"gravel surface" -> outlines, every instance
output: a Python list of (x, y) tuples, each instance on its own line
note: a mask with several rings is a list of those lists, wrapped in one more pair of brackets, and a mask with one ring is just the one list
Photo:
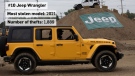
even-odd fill
[[(113, 72), (100, 72), (94, 67), (90, 64), (84, 65), (68, 65), (52, 66), (41, 66), (37, 67), (34, 73), (33, 74), (34, 76), (38, 75), (39, 76), (39, 75), (50, 76), (134, 76), (135, 74), (135, 54), (134, 50), (126, 51), (124, 50), (123, 52), (125, 55), (123, 59), (119, 60), (116, 68)], [(6, 64), (6, 66), (2, 67), (0, 67), (0, 75), (21, 75), (15, 71), (13, 65), (14, 64)]]

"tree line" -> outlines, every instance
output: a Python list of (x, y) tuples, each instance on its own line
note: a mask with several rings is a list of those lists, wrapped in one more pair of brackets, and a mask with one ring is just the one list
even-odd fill
[(128, 9), (127, 12), (124, 14), (126, 14), (128, 18), (133, 19), (135, 18), (135, 13), (130, 13), (130, 11)]

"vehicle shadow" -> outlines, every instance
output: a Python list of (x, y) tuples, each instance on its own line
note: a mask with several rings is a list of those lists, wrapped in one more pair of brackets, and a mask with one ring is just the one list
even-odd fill
[(57, 72), (57, 74), (62, 73), (62, 74), (66, 73), (70, 74), (71, 73), (83, 73), (87, 72), (85, 73), (89, 72), (87, 73), (92, 72), (97, 72), (99, 71), (95, 68), (90, 68), (92, 69), (88, 68), (90, 69), (86, 68), (88, 69), (64, 69), (60, 70), (60, 69), (55, 70), (57, 69), (53, 70), (37, 70), (32, 74), (48, 74), (46, 73), (50, 74), (48, 73), (54, 74), (52, 73), (56, 74)]

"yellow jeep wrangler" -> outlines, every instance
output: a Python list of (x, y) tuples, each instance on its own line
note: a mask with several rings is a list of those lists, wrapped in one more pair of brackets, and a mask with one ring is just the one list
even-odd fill
[(73, 26), (53, 26), (37, 27), (32, 26), (34, 27), (10, 27), (9, 32), (7, 38), (6, 51), (5, 49), (6, 54), (4, 54), (4, 61), (6, 62), (13, 63), (16, 71), (17, 71), (22, 74), (30, 74), (34, 71), (37, 66), (44, 65), (63, 65), (82, 64), (88, 64), (92, 63), (92, 65), (96, 67), (99, 71), (113, 71), (115, 68), (117, 64), (117, 61), (123, 57), (123, 54), (117, 51), (116, 49), (116, 45), (114, 41), (105, 39), (95, 39), (93, 38), (83, 39), (81, 36)]

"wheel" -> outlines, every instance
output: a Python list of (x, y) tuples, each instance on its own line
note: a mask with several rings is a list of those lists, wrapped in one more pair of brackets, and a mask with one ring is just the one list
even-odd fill
[(77, 6), (76, 8), (75, 6), (75, 10), (78, 10)]
[(75, 10), (79, 10), (80, 8), (78, 5), (76, 8), (75, 6)]
[(79, 5), (77, 8), (77, 10), (80, 10), (81, 9)]
[(113, 71), (114, 70), (117, 64), (117, 59), (115, 55), (115, 54), (110, 51), (108, 51), (104, 50), (100, 52), (96, 55), (95, 60), (95, 64), (96, 68), (100, 71), (106, 71), (104, 72)]
[(0, 36), (0, 53), (1, 57), (6, 56), (6, 52), (5, 48), (7, 41), (7, 36)]
[(36, 67), (36, 60), (35, 59), (31, 54), (27, 53), (22, 53), (20, 54), (15, 58), (14, 65), (15, 70), (22, 74), (31, 74), (33, 71), (34, 73), (34, 71)]
[(83, 8), (81, 4), (77, 4), (77, 6), (76, 4), (74, 8), (76, 9), (74, 10), (78, 10), (82, 8)]

